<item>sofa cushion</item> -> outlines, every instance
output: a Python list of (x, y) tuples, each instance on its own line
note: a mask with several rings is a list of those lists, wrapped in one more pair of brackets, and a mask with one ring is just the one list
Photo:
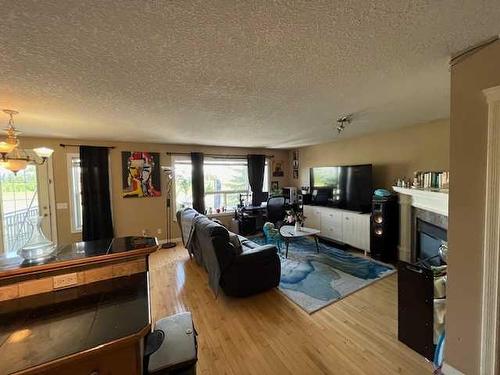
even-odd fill
[(199, 215), (194, 223), (195, 227), (195, 232), (196, 238), (201, 250), (204, 268), (206, 269), (209, 276), (209, 284), (212, 290), (217, 294), (219, 287), (219, 280), (222, 271), (231, 264), (235, 256), (229, 242), (229, 235), (227, 229), (211, 220), (203, 215)]
[(238, 235), (232, 232), (229, 232), (229, 240), (232, 245), (233, 245), (234, 249), (235, 255), (239, 255), (243, 252), (242, 245), (240, 241), (240, 239)]
[(248, 239), (244, 238), (240, 238), (241, 245), (242, 247), (242, 251), (243, 253), (260, 247), (261, 245), (258, 244)]
[(199, 214), (197, 211), (191, 208), (186, 208), (186, 209), (178, 211), (176, 215), (177, 216), (177, 220), (180, 226), (181, 230), (181, 236), (185, 247), (189, 249), (189, 244), (191, 240), (194, 227), (194, 220)]

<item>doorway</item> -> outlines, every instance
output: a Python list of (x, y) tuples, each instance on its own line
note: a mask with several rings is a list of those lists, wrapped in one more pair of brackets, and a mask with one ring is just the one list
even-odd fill
[(23, 170), (16, 174), (0, 167), (0, 243), (3, 257), (16, 257), (19, 249), (23, 247), (29, 239), (33, 230), (31, 219), (42, 216), (42, 230), (46, 237), (55, 241), (55, 226), (53, 222), (51, 199), (51, 176), (52, 169), (48, 162), (41, 165), (29, 165)]

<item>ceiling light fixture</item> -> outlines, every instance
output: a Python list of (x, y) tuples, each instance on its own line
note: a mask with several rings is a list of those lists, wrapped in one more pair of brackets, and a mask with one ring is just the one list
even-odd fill
[(20, 143), (18, 136), (21, 133), (16, 130), (14, 123), (14, 116), (20, 112), (9, 109), (5, 109), (2, 111), (9, 116), (9, 120), (8, 125), (5, 131), (7, 135), (6, 139), (0, 143), (0, 167), (8, 170), (16, 174), (21, 170), (25, 169), (29, 163), (30, 164), (41, 165), (45, 163), (52, 154), (53, 150), (49, 148), (43, 147), (33, 149), (35, 157), (29, 155), (26, 151), (19, 147)]
[(352, 114), (347, 115), (343, 116), (342, 116), (337, 119), (337, 128), (338, 134), (341, 134), (344, 129), (345, 129), (346, 125), (350, 124), (352, 121)]

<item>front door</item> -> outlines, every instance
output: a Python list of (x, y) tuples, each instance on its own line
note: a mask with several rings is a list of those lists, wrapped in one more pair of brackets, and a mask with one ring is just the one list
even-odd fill
[(29, 239), (33, 231), (32, 220), (38, 216), (42, 216), (42, 230), (47, 238), (52, 239), (52, 232), (49, 183), (50, 183), (48, 163), (40, 166), (31, 165), (16, 174), (0, 167), (0, 230), (1, 234), (0, 239), (0, 250), (3, 250), (3, 256), (12, 257), (16, 256), (17, 252)]

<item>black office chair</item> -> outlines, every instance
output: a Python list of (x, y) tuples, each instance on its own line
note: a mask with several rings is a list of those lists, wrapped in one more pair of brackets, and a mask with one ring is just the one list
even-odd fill
[(273, 223), (278, 229), (282, 225), (285, 218), (286, 213), (285, 202), (285, 196), (276, 196), (270, 197), (267, 201), (267, 221)]

